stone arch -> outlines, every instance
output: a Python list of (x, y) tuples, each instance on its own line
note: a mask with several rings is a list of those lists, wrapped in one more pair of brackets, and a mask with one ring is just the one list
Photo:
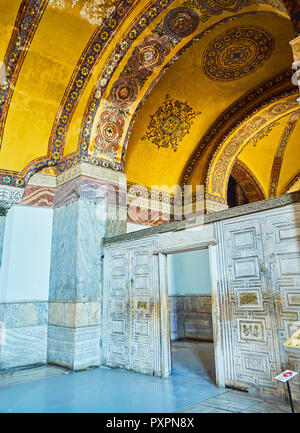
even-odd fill
[(271, 104), (266, 108), (256, 113), (245, 123), (236, 128), (228, 137), (221, 141), (210, 163), (207, 175), (206, 186), (207, 197), (212, 200), (225, 205), (227, 202), (226, 196), (229, 177), (234, 164), (239, 154), (248, 143), (252, 142), (272, 129), (279, 119), (288, 115), (299, 109), (299, 106), (294, 96), (288, 96), (277, 102)]

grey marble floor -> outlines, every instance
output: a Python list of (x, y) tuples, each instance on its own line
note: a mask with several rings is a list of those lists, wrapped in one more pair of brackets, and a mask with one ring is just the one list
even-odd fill
[[(110, 369), (103, 367), (80, 372), (73, 374), (62, 368), (50, 365), (23, 369), (17, 369), (6, 372), (0, 372), (0, 413), (25, 412), (81, 412), (128, 413), (149, 412), (157, 413), (161, 412), (178, 413), (290, 413), (290, 407), (286, 402), (272, 398), (257, 396), (240, 391), (216, 388), (215, 383), (213, 344), (184, 341), (172, 343), (172, 376), (167, 380), (121, 370)], [(300, 407), (295, 406), (295, 411), (300, 413)]]
[(52, 365), (43, 365), (41, 366), (34, 366), (27, 368), (18, 368), (12, 369), (5, 371), (0, 371), (0, 389), (6, 388), (6, 387), (22, 383), (34, 381), (51, 377), (56, 376), (62, 374), (67, 374), (70, 372), (63, 368)]
[[(275, 400), (268, 397), (257, 397), (242, 391), (233, 390), (226, 393), (213, 397), (201, 402), (182, 409), (175, 412), (182, 413), (257, 413), (255, 414), (264, 413), (291, 413), (291, 408), (287, 403), (280, 401), (276, 402)], [(300, 413), (300, 406), (295, 405), (295, 413)]]

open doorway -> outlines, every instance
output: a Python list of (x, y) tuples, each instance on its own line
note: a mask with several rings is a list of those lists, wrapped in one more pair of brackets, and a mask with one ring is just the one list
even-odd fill
[(201, 378), (211, 383), (216, 383), (212, 314), (212, 297), (208, 248), (205, 249), (197, 250), (172, 254), (168, 254), (168, 292), (170, 335), (172, 375), (188, 376)]

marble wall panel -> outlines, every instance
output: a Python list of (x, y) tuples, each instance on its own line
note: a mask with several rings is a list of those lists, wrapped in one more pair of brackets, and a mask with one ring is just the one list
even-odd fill
[(0, 303), (0, 319), (2, 330), (2, 337), (0, 347), (0, 368), (4, 369), (32, 364), (39, 363), (46, 363), (47, 355), (47, 334), (48, 312), (48, 302), (24, 302), (22, 303)]
[(78, 211), (78, 202), (74, 202), (62, 207), (53, 209), (53, 226), (51, 258), (50, 280), (49, 295), (49, 300), (64, 301), (71, 300), (75, 300), (76, 296), (76, 271), (77, 249), (77, 233)]
[(48, 302), (27, 302), (17, 303), (13, 302), (11, 303), (0, 303), (0, 322), (4, 323), (6, 328), (13, 328), (22, 327), (39, 326), (47, 324), (48, 320)]
[(101, 307), (100, 302), (88, 302), (84, 303), (64, 302), (50, 302), (49, 305), (49, 325), (53, 325), (71, 328), (75, 328), (79, 327), (99, 325), (100, 321)]
[(195, 339), (205, 341), (213, 341), (212, 314), (212, 305), (210, 296), (190, 296), (169, 296), (170, 328), (171, 340), (186, 338)]
[(23, 205), (32, 206), (53, 207), (54, 205), (55, 188), (38, 186), (32, 185), (27, 185), (22, 200), (20, 204)]
[(79, 209), (77, 244), (76, 273), (76, 300), (87, 301), (94, 301), (100, 299), (101, 285), (101, 270), (102, 263), (101, 259), (102, 253), (102, 240), (105, 236), (106, 220), (106, 215), (105, 204), (103, 201), (97, 202), (80, 200), (78, 203)]
[(47, 359), (47, 325), (34, 326), (30, 326), (9, 328), (5, 328), (5, 344), (0, 344), (0, 369), (6, 369), (14, 367), (29, 365), (37, 363), (46, 363)]

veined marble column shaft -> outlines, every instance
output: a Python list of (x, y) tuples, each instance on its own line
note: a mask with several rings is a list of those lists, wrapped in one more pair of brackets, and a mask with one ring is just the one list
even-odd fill
[(48, 362), (64, 366), (73, 370), (77, 370), (100, 365), (101, 359), (101, 311), (102, 289), (102, 238), (114, 234), (121, 234), (126, 232), (126, 193), (126, 184), (120, 185), (120, 181), (125, 179), (125, 175), (100, 167), (91, 166), (86, 163), (81, 163), (57, 177), (57, 187), (54, 204), (49, 303), (48, 352)]

